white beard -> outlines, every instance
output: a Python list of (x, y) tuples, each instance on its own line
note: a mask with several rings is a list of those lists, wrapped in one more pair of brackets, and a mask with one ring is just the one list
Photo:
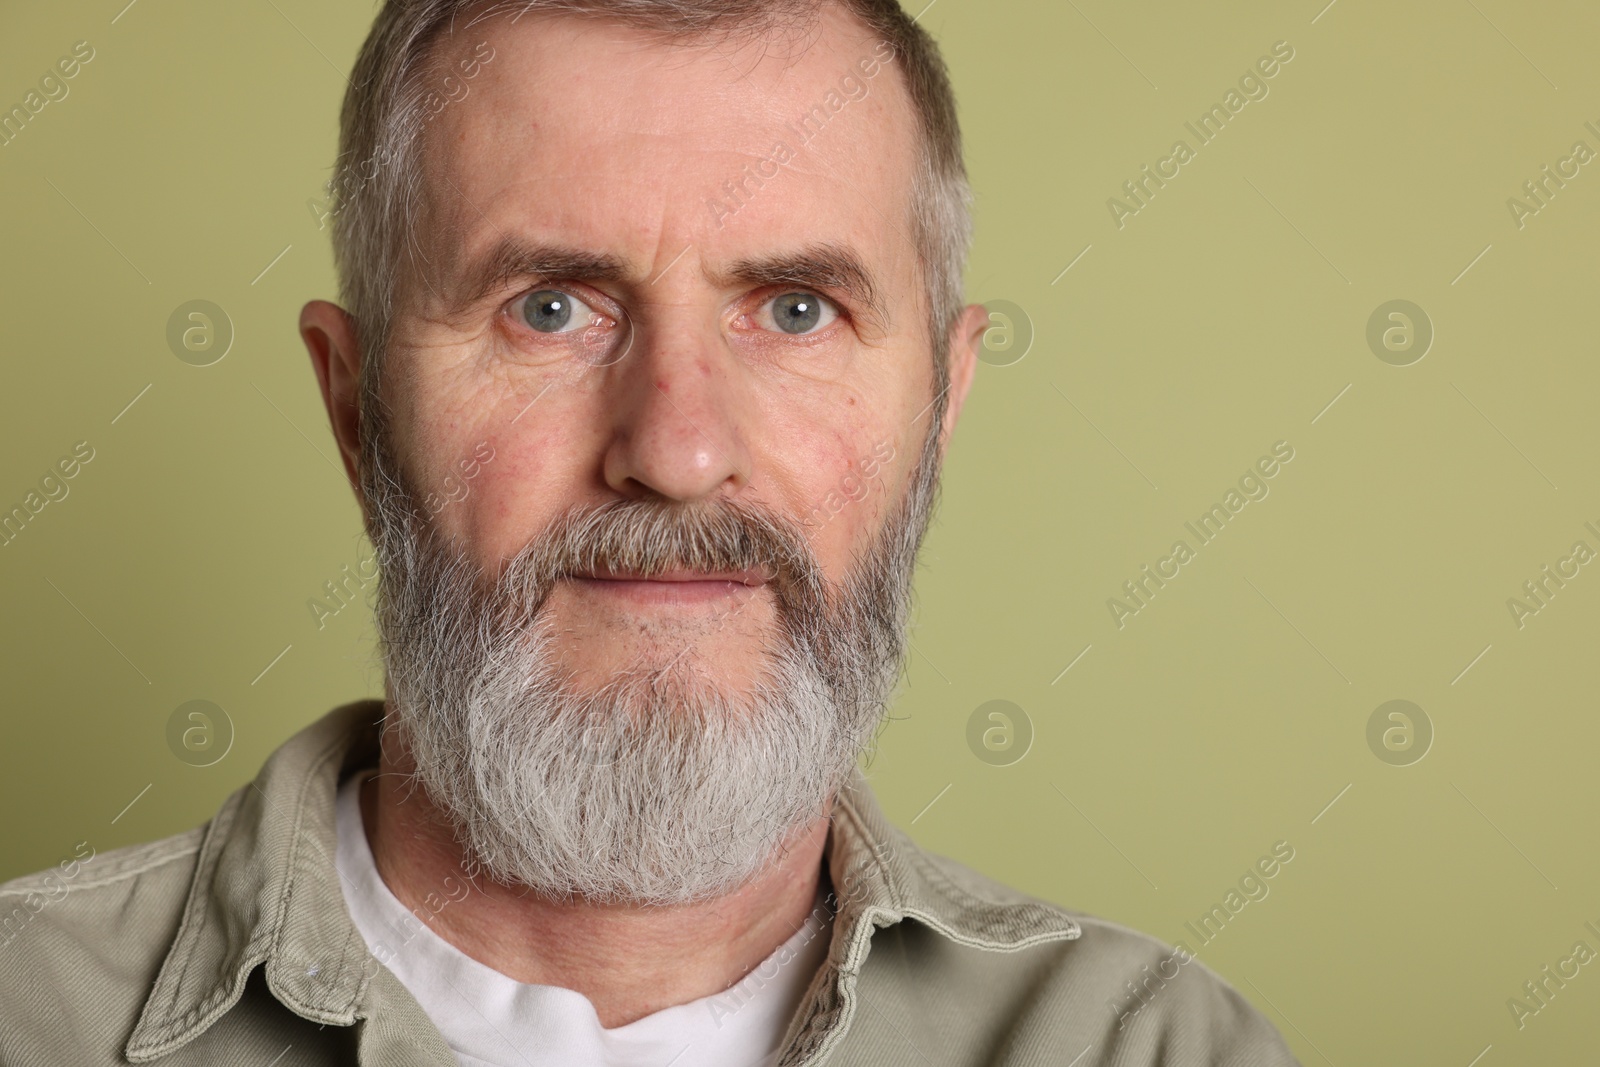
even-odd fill
[[(821, 815), (873, 739), (902, 669), (913, 566), (936, 494), (938, 459), (930, 432), (906, 491), (868, 551), (837, 589), (821, 577), (799, 526), (727, 501), (709, 512), (675, 504), (619, 500), (569, 513), (532, 541), (493, 580), (433, 533), (380, 442), (364, 460), (362, 478), (375, 517), (369, 528), (382, 566), (378, 617), (394, 737), (414, 760), (416, 780), (452, 825), (470, 860), (492, 879), (552, 898), (665, 905), (710, 899), (745, 885), (779, 857), (791, 836)], [(598, 564), (650, 572), (674, 565), (724, 570), (775, 564), (778, 577), (753, 595), (775, 597), (777, 635), (763, 651), (758, 681), (748, 693), (728, 693), (684, 655), (661, 667), (621, 673), (593, 692), (580, 691), (558, 664), (545, 600), (559, 577)]]

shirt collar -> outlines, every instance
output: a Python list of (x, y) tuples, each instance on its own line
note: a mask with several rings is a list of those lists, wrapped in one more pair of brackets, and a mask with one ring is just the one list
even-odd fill
[(865, 777), (858, 769), (838, 795), (828, 848), (829, 870), (844, 926), (857, 925), (868, 918), (879, 927), (912, 918), (953, 940), (972, 947), (1012, 952), (1045, 941), (1078, 938), (1080, 926), (1061, 909), (990, 880), (953, 861), (925, 851), (886, 819)]
[(370, 957), (343, 904), (334, 859), (336, 786), (346, 767), (376, 757), (382, 701), (367, 700), (341, 706), (291, 737), (269, 758), (255, 780), (232, 794), (207, 826), (177, 933), (129, 1040), (125, 1053), (132, 1063), (152, 1060), (190, 1042), (239, 1001), (250, 973), (264, 962), (267, 986), (281, 1003), (305, 1018), (334, 1025), (351, 1025), (372, 972), (364, 963)]
[[(379, 699), (344, 704), (293, 736), (268, 759), (258, 777), (229, 797), (207, 828), (177, 932), (125, 1050), (130, 1062), (147, 1062), (186, 1044), (238, 1002), (251, 972), (264, 962), (267, 987), (282, 1004), (303, 1017), (322, 1024), (347, 1025), (374, 1014), (387, 973), (369, 953), (345, 906), (336, 868), (335, 794), (345, 772), (376, 763), (383, 706)], [(826, 965), (835, 979), (822, 984), (813, 1010), (798, 1014), (789, 1033), (796, 1051), (809, 1054), (836, 1036), (853, 1011), (853, 986), (875, 930), (912, 918), (955, 942), (984, 950), (1013, 951), (1045, 941), (1077, 938), (1080, 926), (1059, 909), (976, 876), (964, 867), (924, 852), (888, 822), (859, 769), (838, 794), (826, 849), (835, 924)]]
[(956, 943), (983, 950), (1011, 952), (1049, 941), (1078, 939), (1081, 926), (1063, 910), (980, 876), (961, 864), (925, 851), (887, 820), (859, 768), (837, 795), (825, 856), (833, 888), (835, 925), (827, 959), (828, 980), (820, 984), (809, 1010), (798, 1013), (785, 1034), (783, 1065), (821, 1063), (845, 1033), (856, 1008), (855, 984), (877, 930), (912, 919)]

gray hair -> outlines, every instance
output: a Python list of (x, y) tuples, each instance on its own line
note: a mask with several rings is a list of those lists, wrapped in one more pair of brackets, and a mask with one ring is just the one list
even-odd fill
[[(784, 16), (813, 13), (830, 0), (386, 0), (357, 59), (341, 111), (340, 152), (333, 179), (332, 239), (343, 304), (354, 318), (362, 350), (361, 408), (367, 436), (383, 431), (379, 375), (393, 323), (394, 297), (407, 264), (428, 258), (414, 243), (419, 205), (425, 202), (417, 150), (425, 120), (424, 109), (432, 46), (462, 18), (469, 26), (492, 16), (513, 11), (607, 19), (660, 32), (672, 39), (706, 37), (718, 32), (755, 37), (784, 27)], [(948, 386), (947, 337), (963, 303), (962, 276), (971, 240), (971, 195), (964, 166), (956, 107), (946, 68), (933, 38), (905, 14), (896, 0), (833, 0), (891, 47), (917, 118), (922, 149), (913, 179), (910, 234), (922, 263), (935, 382), (932, 425), (942, 418)]]

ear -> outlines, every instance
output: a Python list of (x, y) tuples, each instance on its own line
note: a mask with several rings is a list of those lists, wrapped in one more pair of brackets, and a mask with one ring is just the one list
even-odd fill
[(299, 328), (318, 380), (334, 436), (340, 450), (348, 478), (365, 511), (365, 505), (360, 484), (358, 461), (361, 445), (361, 431), (359, 414), (360, 348), (354, 320), (345, 310), (327, 301), (313, 300), (305, 305), (300, 315)]
[(987, 310), (982, 304), (972, 304), (963, 308), (952, 324), (948, 341), (947, 365), (949, 374), (949, 392), (940, 433), (940, 454), (942, 459), (974, 379), (978, 353), (982, 350), (983, 336), (992, 323)]

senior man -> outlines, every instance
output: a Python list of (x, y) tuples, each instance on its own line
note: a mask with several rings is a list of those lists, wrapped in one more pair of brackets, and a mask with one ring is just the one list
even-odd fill
[(781, 2), (742, 0), (388, 0), (359, 57), (344, 105), (334, 233), (345, 307), (312, 301), (299, 322), (381, 569), (378, 610), (387, 699), (343, 706), (288, 741), (204, 828), (100, 857), (0, 955), (0, 1062), (19, 1063), (650, 1065), (1292, 1064), (1274, 1028), (1185, 950), (1012, 891), (916, 846), (885, 822), (857, 768), (901, 672), (911, 579), (949, 437), (969, 389), (987, 315), (960, 302), (969, 208), (953, 99), (935, 45), (892, 0)]

